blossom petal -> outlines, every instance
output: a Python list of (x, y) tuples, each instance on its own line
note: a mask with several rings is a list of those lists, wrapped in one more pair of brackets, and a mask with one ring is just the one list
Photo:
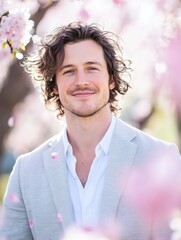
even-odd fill
[(51, 158), (54, 159), (58, 158), (59, 157), (59, 153), (57, 152), (52, 152), (51, 154)]
[(29, 222), (29, 227), (32, 228), (34, 227), (34, 222), (35, 221), (31, 220)]
[(19, 198), (16, 194), (12, 193), (10, 193), (9, 196), (9, 201), (16, 203), (19, 202)]
[(62, 222), (62, 218), (61, 214), (58, 213), (57, 216), (57, 220), (58, 222)]

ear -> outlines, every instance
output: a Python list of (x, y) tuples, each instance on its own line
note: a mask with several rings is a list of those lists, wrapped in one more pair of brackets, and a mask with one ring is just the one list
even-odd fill
[(57, 95), (59, 94), (58, 89), (54, 87), (53, 89), (53, 93)]
[(112, 75), (110, 80), (109, 87), (110, 91), (111, 90), (115, 88), (115, 82), (113, 78), (113, 77)]

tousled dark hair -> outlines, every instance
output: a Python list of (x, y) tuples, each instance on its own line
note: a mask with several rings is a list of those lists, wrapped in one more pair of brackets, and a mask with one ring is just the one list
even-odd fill
[(89, 39), (93, 40), (102, 47), (104, 55), (105, 60), (107, 65), (107, 69), (110, 77), (110, 81), (115, 81), (115, 88), (110, 90), (109, 102), (111, 111), (115, 113), (119, 108), (116, 97), (119, 94), (125, 95), (128, 90), (130, 86), (128, 82), (123, 79), (125, 74), (129, 76), (130, 65), (130, 61), (123, 60), (122, 55), (121, 49), (118, 43), (118, 37), (112, 33), (107, 31), (103, 31), (99, 29), (97, 25), (93, 24), (84, 24), (79, 22), (75, 22), (65, 26), (57, 28), (51, 33), (45, 37), (41, 39), (38, 51), (30, 55), (25, 58), (22, 64), (25, 69), (31, 76), (34, 81), (34, 83), (40, 85), (45, 104), (47, 106), (54, 104), (58, 112), (58, 116), (64, 116), (64, 109), (58, 95), (53, 91), (57, 88), (56, 81), (56, 71), (59, 69), (63, 62), (65, 57), (64, 46), (69, 43), (74, 43), (85, 40)]

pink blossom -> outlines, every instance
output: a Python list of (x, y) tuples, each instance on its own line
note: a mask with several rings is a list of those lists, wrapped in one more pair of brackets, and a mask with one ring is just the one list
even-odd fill
[(0, 61), (4, 60), (6, 58), (10, 58), (11, 54), (10, 48), (1, 48), (0, 46)]
[(83, 20), (87, 20), (90, 16), (90, 15), (86, 9), (84, 8), (82, 8), (79, 14), (80, 16)]
[(62, 222), (62, 218), (61, 214), (58, 213), (57, 216), (57, 220), (58, 222)]
[(90, 226), (77, 227), (79, 226), (74, 225), (68, 228), (65, 233), (63, 240), (73, 240), (71, 239), (78, 240), (82, 239), (87, 240), (119, 240), (121, 239), (120, 228), (120, 224), (119, 227), (115, 224), (115, 221), (114, 221), (110, 220), (112, 221), (107, 221), (106, 224), (101, 227), (97, 228), (94, 228)]
[(8, 43), (7, 46), (10, 46), (11, 43), (11, 51), (13, 51), (13, 49), (23, 49), (29, 43), (31, 36), (31, 32), (33, 25), (33, 21), (29, 20), (30, 15), (27, 9), (22, 8), (18, 9), (17, 8), (13, 9), (8, 9), (8, 14), (4, 15), (1, 18), (0, 31), (0, 44), (4, 44)]
[(179, 207), (179, 201), (181, 201), (181, 192), (180, 188), (181, 182), (181, 173), (180, 175), (181, 168), (181, 164), (180, 159), (175, 158), (174, 156), (170, 154), (167, 155), (162, 153), (153, 156), (145, 163), (139, 166), (136, 166), (130, 171), (125, 174), (124, 179), (120, 179), (122, 184), (126, 184), (126, 188), (124, 196), (126, 202), (131, 206), (137, 210), (141, 216), (145, 219), (152, 217), (158, 220), (165, 220), (169, 217), (171, 213), (175, 208)]
[(31, 220), (29, 222), (29, 227), (32, 228), (34, 227), (34, 222), (35, 221)]
[(9, 196), (9, 201), (16, 203), (19, 202), (19, 198), (16, 194), (12, 193), (10, 193)]
[(166, 81), (167, 85), (167, 89), (169, 89), (171, 96), (172, 100), (173, 100), (180, 111), (180, 115), (181, 113), (181, 88), (180, 79), (181, 73), (181, 69), (180, 65), (181, 59), (181, 32), (177, 34), (177, 35), (174, 39), (170, 40), (168, 47), (165, 50), (165, 60), (168, 67), (167, 66), (167, 71), (165, 75), (163, 76)]
[(112, 1), (116, 4), (119, 4), (123, 2), (125, 0), (114, 0)]
[(58, 158), (59, 157), (59, 153), (57, 152), (52, 152), (51, 154), (51, 158), (54, 159)]
[(65, 233), (63, 240), (73, 240), (71, 239), (78, 240), (82, 239), (87, 240), (110, 240), (110, 239), (100, 232), (96, 230), (92, 230), (88, 231), (83, 228), (74, 226), (69, 228), (68, 228), (66, 232)]
[(107, 219), (106, 223), (103, 225), (99, 231), (103, 233), (105, 237), (106, 235), (107, 239), (112, 240), (122, 240), (121, 236), (122, 236), (121, 232), (122, 230), (120, 224), (117, 224), (113, 219), (111, 220), (112, 219), (109, 220)]

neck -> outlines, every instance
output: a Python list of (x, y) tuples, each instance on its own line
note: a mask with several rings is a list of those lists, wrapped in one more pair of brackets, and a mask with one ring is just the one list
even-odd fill
[(67, 130), (69, 141), (72, 146), (74, 150), (83, 151), (91, 151), (89, 152), (95, 151), (96, 146), (100, 141), (106, 132), (111, 122), (112, 116), (111, 112), (108, 106), (107, 106), (103, 109), (97, 114), (94, 115), (89, 117), (84, 117), (72, 116), (72, 113), (68, 112), (65, 113), (66, 120), (67, 126)]

